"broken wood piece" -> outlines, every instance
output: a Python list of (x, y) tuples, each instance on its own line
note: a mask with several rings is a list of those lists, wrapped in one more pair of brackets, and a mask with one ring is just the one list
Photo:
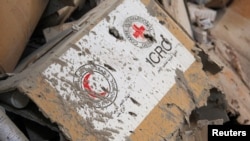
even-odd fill
[(177, 22), (178, 23), (179, 23), (190, 36), (193, 37), (193, 33), (191, 27), (190, 20), (188, 16), (188, 10), (186, 6), (186, 4), (187, 4), (185, 0), (163, 0), (162, 3), (162, 4), (164, 8)]

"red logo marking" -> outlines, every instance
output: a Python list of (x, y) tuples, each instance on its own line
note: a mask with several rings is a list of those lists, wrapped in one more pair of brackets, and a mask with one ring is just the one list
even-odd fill
[(89, 72), (84, 78), (83, 83), (83, 87), (88, 91), (90, 96), (94, 98), (98, 97), (99, 96), (104, 96), (108, 93), (105, 92), (102, 92), (98, 94), (99, 93), (94, 92), (89, 85), (89, 79), (91, 75)]
[(145, 29), (144, 26), (142, 26), (138, 27), (137, 25), (133, 24), (132, 28), (133, 28), (135, 32), (133, 34), (134, 37), (137, 38), (140, 36), (143, 38), (144, 37), (144, 33)]

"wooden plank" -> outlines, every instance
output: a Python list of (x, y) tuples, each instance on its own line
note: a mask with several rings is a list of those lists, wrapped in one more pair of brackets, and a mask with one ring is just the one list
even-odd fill
[(235, 0), (229, 8), (235, 11), (235, 12), (248, 19), (250, 19), (250, 2), (245, 0), (237, 0), (236, 2)]
[(163, 6), (166, 11), (172, 16), (175, 21), (176, 19), (176, 22), (180, 24), (181, 28), (182, 26), (184, 30), (192, 37), (193, 37), (193, 33), (192, 31), (190, 22), (188, 13), (188, 9), (186, 7), (186, 1), (184, 0), (173, 0), (175, 1), (171, 0), (169, 1), (167, 0), (163, 0), (162, 3)]

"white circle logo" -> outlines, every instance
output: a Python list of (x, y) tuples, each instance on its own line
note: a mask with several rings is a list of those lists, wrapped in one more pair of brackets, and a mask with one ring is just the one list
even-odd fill
[(89, 96), (95, 107), (100, 108), (106, 107), (112, 104), (115, 100), (117, 96), (118, 89), (117, 84), (114, 78), (110, 72), (105, 68), (101, 66), (93, 64), (86, 64), (88, 65), (81, 66), (75, 73), (77, 77), (76, 77), (74, 81), (75, 81), (80, 89), (80, 91), (82, 91)]
[(141, 48), (145, 48), (149, 47), (153, 44), (154, 40), (153, 36), (155, 35), (154, 31), (151, 24), (145, 19), (141, 17), (137, 16), (130, 16), (124, 21), (123, 28), (124, 33), (127, 39), (134, 45)]

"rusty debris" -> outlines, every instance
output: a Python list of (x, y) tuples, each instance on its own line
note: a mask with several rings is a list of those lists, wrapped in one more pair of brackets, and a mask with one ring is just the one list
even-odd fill
[(0, 47), (0, 140), (31, 141), (45, 140), (52, 141), (142, 141), (146, 140), (163, 141), (209, 141), (209, 127), (215, 125), (223, 126), (250, 125), (250, 68), (249, 46), (250, 40), (250, 25), (249, 2), (245, 0), (26, 0), (0, 1)]

